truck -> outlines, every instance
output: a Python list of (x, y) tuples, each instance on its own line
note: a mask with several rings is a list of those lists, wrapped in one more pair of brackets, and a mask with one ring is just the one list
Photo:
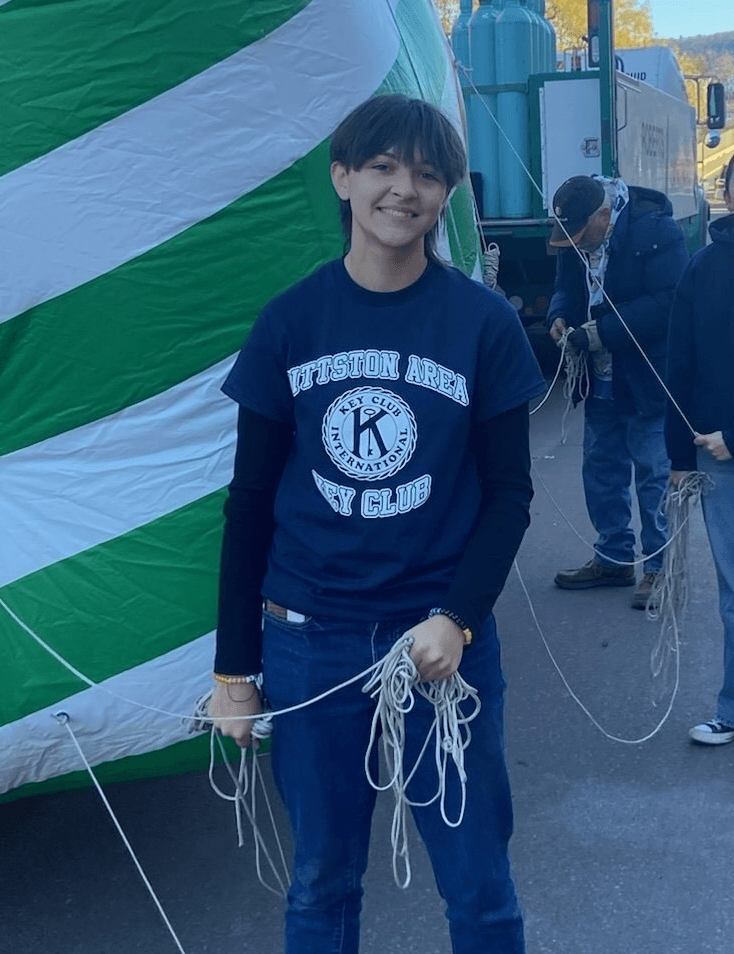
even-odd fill
[[(697, 111), (688, 103), (684, 78), (671, 48), (661, 46), (614, 51), (612, 0), (589, 0), (587, 48), (572, 54), (549, 54), (543, 0), (482, 0), (474, 13), (466, 0), (452, 31), (452, 45), (460, 74), (468, 128), (470, 164), (480, 226), (485, 243), (499, 253), (498, 285), (516, 307), (543, 366), (557, 364), (557, 354), (546, 339), (544, 320), (555, 277), (555, 251), (548, 246), (550, 202), (559, 184), (572, 175), (621, 176), (628, 184), (656, 189), (668, 195), (691, 254), (705, 243), (710, 209), (697, 173)], [(713, 82), (707, 89), (707, 124), (710, 130), (725, 126), (723, 87)]]

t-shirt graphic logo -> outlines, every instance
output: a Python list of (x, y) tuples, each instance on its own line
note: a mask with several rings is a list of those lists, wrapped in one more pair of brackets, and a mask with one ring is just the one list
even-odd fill
[(403, 399), (390, 391), (379, 387), (360, 387), (344, 393), (331, 404), (323, 418), (322, 435), (325, 448), (335, 465), (346, 475), (363, 480), (380, 480), (395, 474), (410, 460), (416, 446), (417, 426), (413, 413)]

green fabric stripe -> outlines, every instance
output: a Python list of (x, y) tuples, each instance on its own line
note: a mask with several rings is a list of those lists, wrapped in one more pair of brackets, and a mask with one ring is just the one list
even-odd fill
[(471, 276), (477, 263), (479, 252), (479, 235), (475, 223), (471, 187), (468, 181), (459, 186), (453, 196), (450, 204), (451, 216), (448, 223), (448, 234), (452, 260), (453, 264)]
[(280, 291), (342, 251), (337, 204), (329, 178), (328, 143), (323, 143), (288, 170), (222, 211), (129, 263), (0, 325), (0, 354), (4, 355), (2, 377), (3, 417), (15, 426), (0, 429), (0, 455), (98, 419), (161, 392), (236, 352), (260, 308)]
[[(96, 683), (164, 654), (212, 630), (216, 624), (216, 598), (225, 490), (221, 490), (129, 533), (29, 575), (2, 588), (2, 598), (25, 623), (64, 658)], [(13, 721), (87, 688), (31, 638), (4, 611), (0, 615), (0, 644), (3, 648), (3, 691), (0, 695), (0, 725)]]
[(241, 0), (178, 0), (174, 6), (167, 0), (14, 0), (0, 8), (0, 163), (1, 175), (81, 135), (185, 81), (275, 30), (307, 5), (310, 0), (258, 0), (244, 4)]
[(446, 50), (432, 17), (427, 13), (425, 0), (402, 0), (395, 11), (401, 37), (400, 49), (394, 65), (381, 87), (380, 92), (400, 92), (415, 96), (420, 96), (437, 105), (441, 104), (445, 79)]
[[(206, 771), (210, 758), (210, 743), (208, 733), (203, 733), (192, 738), (146, 754), (131, 756), (104, 763), (94, 767), (94, 773), (103, 786), (136, 779), (153, 778), (182, 773)], [(40, 783), (29, 783), (0, 795), (0, 804), (23, 798), (88, 787), (93, 784), (86, 770), (72, 772)], [(230, 762), (239, 765), (240, 751), (230, 739), (222, 738)], [(264, 755), (269, 749), (269, 739), (261, 745), (259, 752)], [(215, 751), (215, 761), (220, 764), (222, 760), (217, 747)]]

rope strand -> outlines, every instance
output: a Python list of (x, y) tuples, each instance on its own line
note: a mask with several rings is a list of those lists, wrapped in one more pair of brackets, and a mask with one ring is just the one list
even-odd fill
[(57, 712), (53, 716), (68, 732), (93, 783), (123, 842), (134, 863), (145, 886), (152, 898), (160, 915), (176, 946), (181, 954), (185, 954), (184, 949), (136, 855), (98, 781), (70, 725), (70, 718), (66, 712)]

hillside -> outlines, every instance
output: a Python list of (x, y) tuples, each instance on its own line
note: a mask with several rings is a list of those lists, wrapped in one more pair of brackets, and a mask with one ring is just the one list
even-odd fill
[(686, 53), (693, 56), (702, 55), (728, 53), (734, 56), (734, 30), (710, 35), (699, 35), (677, 39), (678, 46)]

